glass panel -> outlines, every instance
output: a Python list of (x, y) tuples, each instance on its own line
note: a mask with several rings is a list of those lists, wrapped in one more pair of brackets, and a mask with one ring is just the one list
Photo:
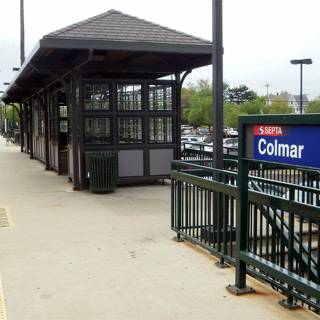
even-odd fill
[(63, 105), (60, 105), (60, 118), (66, 118), (67, 116), (67, 106)]
[(172, 143), (172, 118), (170, 117), (150, 117), (149, 120), (149, 143)]
[(62, 120), (64, 121), (60, 121), (60, 132), (67, 132), (67, 120)]
[(51, 141), (58, 141), (58, 121), (56, 120), (51, 120), (50, 123), (50, 137)]
[(94, 84), (93, 87), (93, 92), (101, 92), (101, 85), (97, 84)]
[(142, 118), (138, 117), (134, 118), (118, 118), (118, 143), (142, 143)]
[(40, 137), (44, 137), (44, 121), (45, 120), (41, 119), (39, 121), (39, 135)]
[(117, 87), (117, 109), (120, 110), (142, 110), (141, 85), (139, 84), (131, 85), (127, 84), (123, 85), (124, 84), (118, 84)]
[(84, 85), (84, 109), (87, 110), (110, 110), (110, 89), (108, 84), (97, 84), (89, 85), (91, 84), (88, 84)]
[(110, 122), (111, 124), (110, 118), (86, 118), (85, 121), (85, 144), (111, 144), (111, 131)]
[(149, 88), (149, 109), (152, 110), (172, 110), (172, 86), (170, 85), (150, 85)]

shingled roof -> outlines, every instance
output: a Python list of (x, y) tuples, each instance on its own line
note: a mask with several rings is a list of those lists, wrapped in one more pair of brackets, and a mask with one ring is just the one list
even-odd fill
[(202, 39), (147, 21), (112, 9), (106, 12), (80, 22), (50, 33), (44, 36), (44, 39), (54, 38), (67, 39), (105, 40), (141, 42), (152, 42), (190, 44), (210, 44), (210, 41)]
[(31, 95), (56, 82), (56, 77), (65, 77), (73, 70), (81, 70), (83, 78), (128, 79), (157, 79), (172, 75), (181, 73), (212, 64), (212, 45), (210, 41), (180, 32), (115, 10), (111, 10), (104, 13), (45, 35), (38, 43), (19, 71), (2, 97), (4, 102), (18, 102), (23, 101)]

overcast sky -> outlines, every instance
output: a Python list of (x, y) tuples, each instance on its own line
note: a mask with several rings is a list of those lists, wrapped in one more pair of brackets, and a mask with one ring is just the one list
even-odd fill
[[(232, 87), (244, 84), (261, 95), (267, 94), (267, 84), (269, 84), (269, 94), (279, 93), (283, 90), (293, 94), (300, 94), (300, 70), (299, 66), (289, 64), (291, 59), (311, 58), (314, 64), (303, 66), (303, 93), (308, 94), (309, 100), (313, 99), (320, 95), (320, 29), (319, 25), (320, 1), (316, 0), (240, 0), (223, 0), (223, 15), (224, 33), (223, 37), (224, 53), (224, 79)], [(158, 1), (142, 0), (92, 0), (86, 1), (62, 0), (47, 1), (43, 0), (24, 0), (26, 54), (26, 58), (40, 39), (46, 34), (112, 9), (131, 15), (208, 40), (212, 40), (212, 0), (187, 1), (183, 0), (162, 0)], [(5, 90), (4, 82), (10, 82), (15, 74), (11, 67), (19, 67), (20, 61), (20, 0), (1, 0), (6, 3), (2, 7), (0, 30), (0, 90)], [(200, 78), (212, 79), (212, 66), (195, 70), (187, 77), (186, 82), (195, 82)]]

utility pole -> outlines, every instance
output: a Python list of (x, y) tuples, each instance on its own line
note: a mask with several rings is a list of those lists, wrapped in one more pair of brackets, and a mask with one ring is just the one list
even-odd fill
[(264, 86), (267, 87), (267, 97), (269, 97), (269, 86), (272, 85), (268, 83)]
[(25, 38), (24, 21), (24, 0), (20, 0), (20, 56), (21, 66), (24, 62), (25, 60)]

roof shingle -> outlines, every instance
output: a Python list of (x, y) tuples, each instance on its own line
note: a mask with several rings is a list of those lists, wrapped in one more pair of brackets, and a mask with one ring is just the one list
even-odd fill
[(172, 29), (129, 15), (113, 9), (104, 13), (74, 24), (56, 31), (50, 33), (44, 36), (44, 38), (74, 39), (97, 40), (102, 40), (142, 42), (186, 44), (207, 45), (211, 43), (210, 41), (206, 40)]

